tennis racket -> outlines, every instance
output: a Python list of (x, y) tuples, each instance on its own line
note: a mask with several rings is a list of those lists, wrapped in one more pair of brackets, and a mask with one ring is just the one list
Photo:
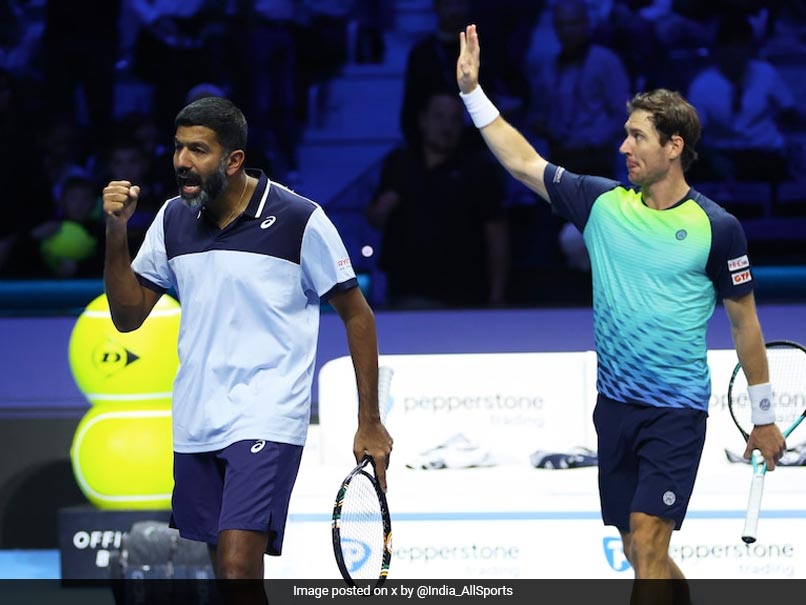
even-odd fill
[[(373, 459), (367, 455), (346, 477), (338, 490), (332, 517), (332, 538), (335, 557), (340, 573), (349, 586), (357, 586), (357, 582), (381, 585), (387, 577), (391, 559), (391, 521), (385, 495), (375, 476)], [(382, 419), (385, 414), (393, 370), (389, 367), (379, 367), (379, 403)]]
[[(766, 343), (770, 382), (773, 388), (773, 400), (776, 412), (776, 423), (781, 430), (784, 437), (788, 437), (803, 420), (806, 415), (806, 347), (794, 342), (779, 340)], [(728, 389), (728, 407), (732, 418), (746, 442), (754, 426), (751, 420), (751, 406), (747, 392), (748, 382), (740, 364), (737, 364), (732, 372)], [(751, 457), (753, 475), (751, 483), (742, 540), (750, 545), (756, 541), (756, 537), (765, 477), (767, 467), (758, 450), (753, 450)]]

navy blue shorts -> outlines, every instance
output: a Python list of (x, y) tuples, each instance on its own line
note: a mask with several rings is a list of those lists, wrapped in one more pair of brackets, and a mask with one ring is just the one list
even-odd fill
[(615, 526), (623, 533), (630, 532), (630, 512), (640, 512), (675, 521), (675, 530), (681, 527), (693, 489), (705, 441), (707, 412), (702, 410), (660, 407), (621, 403), (599, 395), (594, 413), (594, 422), (598, 437), (599, 488), (603, 522)]
[(248, 530), (268, 533), (267, 554), (280, 556), (290, 497), (299, 467), (303, 448), (299, 446), (260, 440), (238, 441), (219, 451), (196, 453), (174, 453), (174, 486), (170, 526), (178, 529), (182, 537), (215, 545), (220, 532), (226, 530)]

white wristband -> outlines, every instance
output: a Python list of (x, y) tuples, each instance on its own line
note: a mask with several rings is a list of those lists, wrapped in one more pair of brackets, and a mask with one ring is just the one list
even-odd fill
[(764, 425), (774, 423), (776, 419), (776, 415), (773, 402), (771, 383), (767, 383), (752, 385), (748, 386), (748, 393), (751, 405), (751, 420), (754, 425)]
[(475, 126), (480, 129), (490, 124), (500, 115), (499, 111), (486, 95), (480, 85), (477, 85), (474, 90), (467, 94), (460, 92), (460, 95)]

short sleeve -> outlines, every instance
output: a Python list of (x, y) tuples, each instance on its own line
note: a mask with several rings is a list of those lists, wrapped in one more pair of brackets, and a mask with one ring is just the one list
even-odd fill
[(168, 263), (165, 242), (165, 232), (164, 227), (167, 203), (161, 207), (147, 231), (143, 242), (132, 264), (132, 268), (141, 284), (153, 290), (164, 292), (175, 286), (175, 279)]
[(744, 231), (739, 221), (731, 214), (724, 212), (712, 221), (713, 237), (712, 248), (707, 271), (714, 284), (720, 298), (740, 298), (754, 289), (755, 285), (748, 254), (748, 245)]
[(335, 292), (348, 290), (359, 285), (347, 251), (336, 228), (321, 208), (317, 208), (311, 215), (305, 229), (302, 242), (301, 260), (303, 289), (308, 294), (326, 300)]
[(604, 193), (621, 185), (618, 181), (601, 177), (580, 175), (570, 172), (559, 166), (549, 163), (545, 169), (544, 180), (550, 203), (554, 212), (561, 217), (572, 222), (583, 233), (595, 201)]

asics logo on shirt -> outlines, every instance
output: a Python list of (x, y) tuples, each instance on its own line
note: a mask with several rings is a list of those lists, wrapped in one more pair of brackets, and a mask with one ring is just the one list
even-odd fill
[(261, 451), (265, 446), (265, 440), (259, 440), (255, 442), (255, 444), (251, 447), (250, 451), (253, 453), (257, 453)]
[(276, 221), (276, 217), (274, 216), (269, 216), (260, 224), (260, 228), (262, 229), (266, 229), (270, 227)]

